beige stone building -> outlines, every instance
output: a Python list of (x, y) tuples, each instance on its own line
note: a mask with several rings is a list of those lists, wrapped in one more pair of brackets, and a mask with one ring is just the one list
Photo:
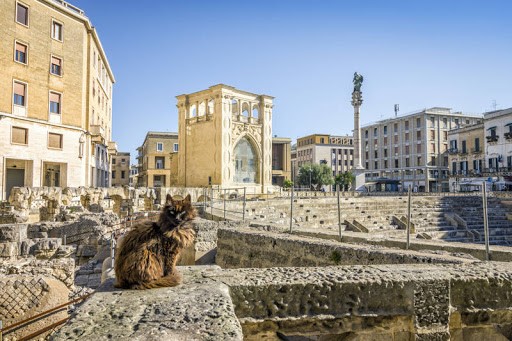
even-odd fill
[(285, 180), (291, 180), (291, 138), (276, 137), (272, 137), (272, 184), (276, 186), (283, 186)]
[(452, 129), (474, 124), (482, 120), (481, 116), (466, 115), (459, 112), (453, 112), (448, 108), (434, 107), (410, 114), (383, 120), (361, 127), (362, 159), (363, 165), (366, 170), (366, 182), (374, 181), (380, 178), (385, 178), (399, 180), (404, 189), (411, 185), (415, 191), (444, 192), (449, 191), (449, 173), (448, 132)]
[(187, 187), (193, 187), (215, 185), (225, 188), (246, 187), (249, 193), (259, 193), (273, 190), (272, 181), (272, 117), (273, 97), (265, 95), (259, 95), (244, 91), (223, 84), (219, 84), (202, 91), (177, 96), (177, 103), (179, 119), (179, 163), (178, 184)]
[(62, 187), (93, 186), (109, 186), (110, 168), (109, 155), (117, 146), (111, 141), (112, 113), (112, 88), (114, 77), (96, 31), (89, 20), (81, 10), (64, 1), (48, 0), (2, 0), (0, 4), (0, 134), (0, 200), (7, 199), (11, 188), (15, 186), (58, 186)]
[[(351, 170), (353, 166), (354, 142), (352, 136), (339, 136), (324, 134), (314, 134), (303, 137), (297, 139), (297, 158), (296, 164), (297, 168), (309, 163), (324, 164), (330, 165), (334, 176)], [(298, 174), (298, 168), (295, 173)]]
[(178, 134), (173, 132), (148, 132), (142, 146), (138, 148), (138, 164), (137, 187), (168, 187), (176, 185), (176, 179), (178, 163), (177, 160), (178, 147), (179, 143)]
[(118, 152), (111, 157), (111, 186), (128, 186), (130, 178), (130, 153), (126, 152)]

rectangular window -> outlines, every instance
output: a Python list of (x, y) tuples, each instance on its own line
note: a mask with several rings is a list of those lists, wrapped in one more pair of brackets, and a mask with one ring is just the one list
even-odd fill
[(416, 138), (417, 140), (421, 140), (421, 131), (417, 131), (416, 136), (417, 134)]
[(124, 165), (126, 164), (126, 159), (124, 158), (121, 159), (121, 164)]
[(15, 45), (15, 60), (18, 62), (25, 64), (27, 64), (27, 45), (22, 44), (18, 42), (16, 42)]
[(13, 102), (15, 105), (22, 106), (26, 106), (26, 99), (25, 101), (26, 93), (26, 84), (21, 83), (17, 82), (14, 82), (13, 91)]
[(62, 41), (62, 24), (59, 23), (55, 21), (52, 21), (52, 27), (51, 32), (52, 38), (58, 40), (58, 41)]
[(114, 171), (116, 170), (112, 171), (112, 179), (115, 179), (116, 177), (116, 171)]
[(163, 143), (159, 142), (157, 142), (156, 146), (156, 150), (159, 151), (163, 151)]
[(416, 151), (417, 153), (421, 153), (422, 152), (422, 148), (421, 144), (417, 144), (416, 148), (417, 150)]
[(394, 125), (394, 132), (397, 133), (398, 129), (398, 125), (396, 122)]
[(409, 130), (409, 121), (405, 121), (404, 125), (406, 126), (404, 126), (405, 130)]
[(421, 118), (417, 118), (416, 121), (416, 126), (417, 128), (421, 127)]
[(384, 134), (386, 135), (387, 133), (387, 126), (384, 126), (383, 129)]
[(28, 143), (28, 129), (23, 128), (19, 127), (14, 127), (14, 125), (11, 129), (11, 142), (15, 144), (20, 144), (27, 145)]
[(466, 142), (466, 140), (463, 140), (462, 143), (462, 153), (467, 153)]
[(158, 169), (164, 169), (165, 167), (165, 158), (163, 157), (155, 157), (155, 168)]
[(410, 160), (411, 159), (407, 158), (405, 160), (405, 165), (406, 167), (410, 167)]
[(125, 170), (121, 171), (121, 179), (125, 179), (125, 171), (123, 171)]
[(417, 157), (417, 166), (422, 166), (422, 160), (421, 156), (419, 157)]
[(475, 138), (475, 152), (479, 152), (480, 151), (480, 147), (479, 138)]
[(19, 3), (17, 3), (16, 6), (16, 20), (17, 22), (26, 26), (28, 26), (29, 21), (28, 20), (28, 7), (25, 6)]
[(173, 146), (173, 150), (174, 152), (178, 152), (178, 143), (174, 143)]
[(430, 138), (431, 140), (435, 140), (435, 132), (436, 131), (432, 130), (430, 132)]
[(62, 149), (62, 138), (63, 136), (61, 134), (49, 133), (48, 138), (48, 147), (51, 148)]
[(410, 145), (406, 145), (405, 148), (405, 154), (409, 154), (410, 153), (409, 146)]
[(61, 95), (57, 93), (51, 92), (50, 93), (50, 99), (49, 97), (50, 103), (50, 113), (56, 114), (60, 114), (61, 112)]
[(61, 76), (62, 74), (62, 59), (52, 56), (51, 59), (51, 65), (50, 72), (55, 75)]

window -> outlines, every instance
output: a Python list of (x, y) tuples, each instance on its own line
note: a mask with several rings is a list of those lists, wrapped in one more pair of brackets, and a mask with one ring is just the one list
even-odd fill
[(178, 152), (178, 143), (174, 143), (173, 146), (173, 150), (174, 152)]
[(462, 153), (467, 153), (467, 149), (466, 146), (467, 148), (466, 144), (466, 140), (463, 140), (462, 143)]
[(60, 114), (61, 112), (61, 95), (57, 93), (53, 92), (50, 92), (50, 100), (49, 98), (50, 104), (50, 113), (56, 114)]
[(123, 171), (125, 170), (121, 171), (121, 179), (125, 179), (125, 171)]
[(163, 143), (159, 142), (157, 142), (156, 146), (156, 150), (161, 152), (162, 150), (163, 152)]
[(164, 169), (165, 167), (165, 158), (163, 157), (155, 157), (155, 168), (158, 169)]
[(405, 142), (409, 142), (409, 133), (405, 133)]
[(27, 45), (22, 44), (18, 42), (15, 42), (15, 61), (25, 64), (27, 64)]
[(386, 135), (387, 133), (387, 126), (384, 126), (383, 129), (384, 134)]
[(421, 118), (417, 118), (416, 121), (416, 126), (417, 128), (421, 127)]
[(14, 125), (11, 129), (11, 142), (14, 144), (20, 144), (27, 145), (28, 143), (28, 129), (23, 128), (19, 127), (14, 127)]
[(51, 65), (50, 72), (55, 75), (61, 76), (62, 74), (62, 59), (52, 56), (51, 57)]
[(411, 159), (407, 158), (405, 160), (405, 165), (406, 167), (410, 167), (410, 160)]
[(13, 101), (14, 105), (22, 106), (26, 106), (26, 99), (25, 101), (26, 93), (26, 84), (21, 83), (17, 82), (14, 82), (13, 93)]
[(378, 169), (379, 168), (378, 165), (378, 161), (375, 161), (374, 164), (374, 169)]
[(394, 160), (395, 166), (395, 168), (399, 168), (399, 160), (397, 159)]
[(61, 134), (49, 133), (48, 138), (48, 147), (51, 148), (62, 149), (62, 138), (63, 136)]
[(474, 141), (475, 148), (475, 152), (479, 152), (480, 151), (480, 147), (479, 138), (475, 138), (475, 143)]
[(410, 152), (409, 145), (406, 145), (405, 148), (405, 154), (409, 154)]
[(368, 138), (368, 130), (365, 130), (365, 138)]
[(421, 140), (421, 131), (417, 131), (416, 135), (416, 139), (419, 140)]
[(396, 122), (394, 125), (394, 132), (397, 133), (398, 131), (398, 125)]
[(378, 132), (377, 128), (374, 128), (374, 131), (373, 136), (376, 137), (377, 136), (377, 132)]
[(121, 164), (124, 165), (126, 164), (126, 159), (124, 158), (121, 159)]
[(16, 22), (17, 22), (23, 25), (28, 26), (29, 21), (28, 20), (28, 7), (25, 6), (19, 3), (17, 3), (16, 6)]
[(430, 133), (430, 138), (431, 140), (435, 140), (435, 130), (431, 130)]
[(115, 179), (116, 177), (116, 171), (114, 171), (116, 170), (112, 171), (112, 179)]
[(421, 156), (419, 157), (417, 157), (417, 166), (421, 166), (422, 164), (422, 160)]
[(325, 141), (323, 137), (322, 139), (321, 137), (320, 142), (322, 144), (326, 143), (323, 141)]
[(421, 144), (417, 144), (416, 148), (417, 150), (416, 151), (417, 153), (421, 153), (422, 152), (422, 148)]
[(405, 127), (405, 130), (409, 130), (409, 121), (405, 121), (404, 125), (405, 125), (404, 129)]
[(52, 21), (52, 25), (51, 34), (52, 38), (58, 40), (58, 41), (62, 41), (62, 24), (59, 23), (55, 21)]

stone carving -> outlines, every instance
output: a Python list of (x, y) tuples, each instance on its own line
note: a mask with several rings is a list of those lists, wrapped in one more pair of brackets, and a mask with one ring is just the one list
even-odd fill
[(233, 145), (242, 135), (247, 134), (251, 136), (255, 141), (259, 143), (262, 141), (261, 132), (261, 126), (239, 123), (235, 123), (234, 121), (233, 126), (233, 130), (232, 141)]

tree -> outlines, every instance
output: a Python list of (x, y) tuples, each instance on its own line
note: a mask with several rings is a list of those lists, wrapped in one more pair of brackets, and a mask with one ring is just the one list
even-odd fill
[(298, 179), (297, 181), (299, 185), (306, 186), (313, 190), (320, 190), (321, 187), (325, 185), (330, 185), (334, 184), (334, 178), (332, 174), (332, 169), (328, 165), (324, 164), (311, 164), (309, 163), (304, 165), (299, 168)]
[(293, 182), (289, 179), (285, 179), (283, 183), (283, 187), (286, 189), (291, 188), (293, 186)]
[(350, 172), (348, 171), (337, 175), (335, 179), (335, 184), (340, 186), (342, 190), (350, 190), (355, 179), (355, 176)]

